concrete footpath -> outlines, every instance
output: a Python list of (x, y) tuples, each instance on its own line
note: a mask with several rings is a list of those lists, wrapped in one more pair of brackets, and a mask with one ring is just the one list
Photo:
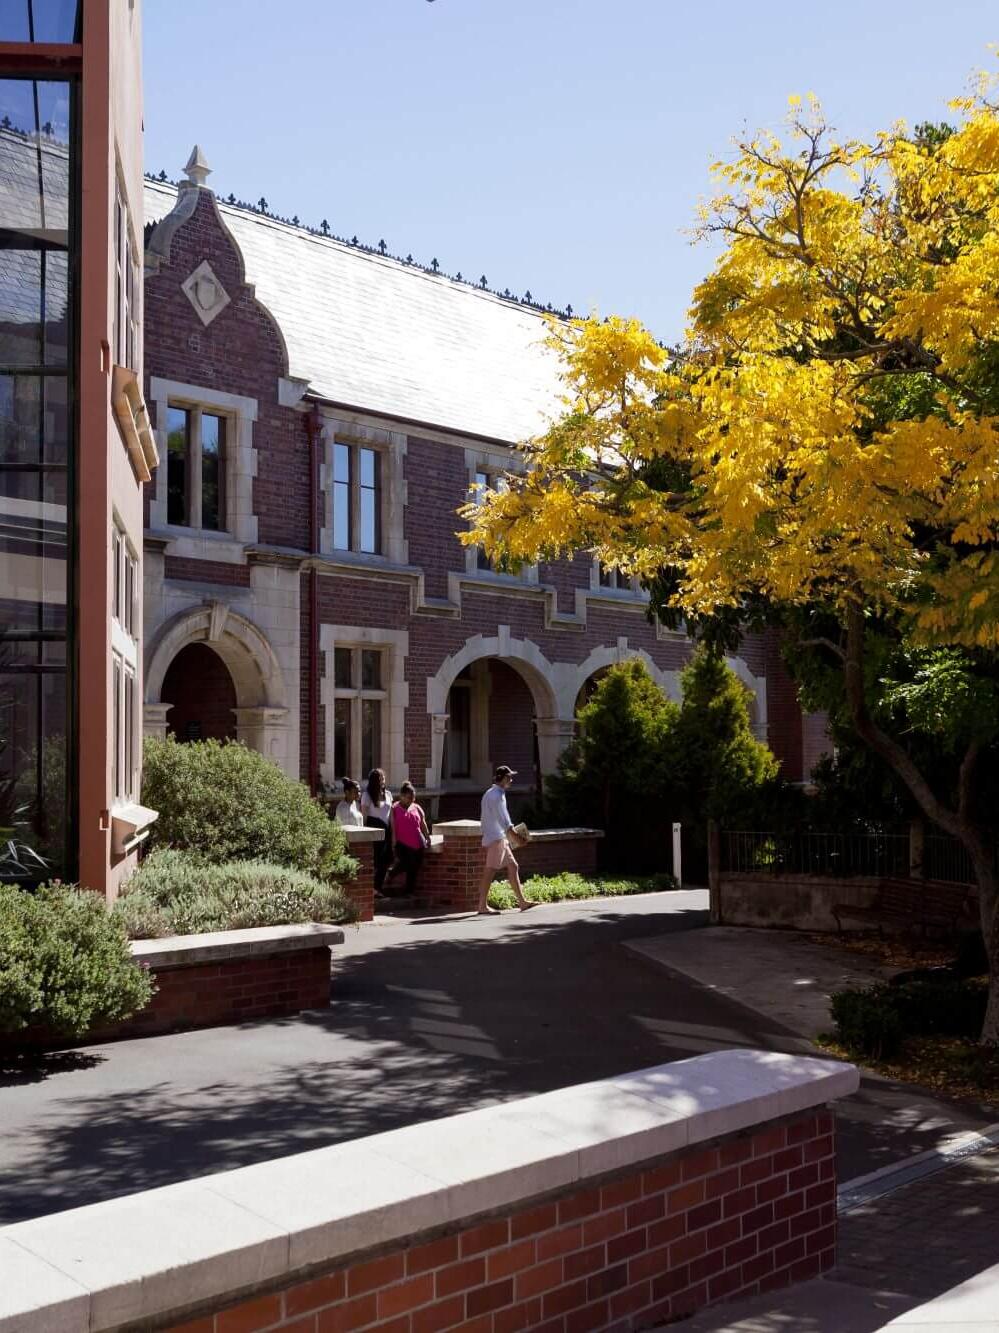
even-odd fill
[[(947, 1163), (933, 1157), (896, 1172), (890, 1164), (879, 1179), (850, 1189), (849, 1175), (842, 1173), (838, 1266), (828, 1278), (792, 1289), (712, 1308), (674, 1327), (686, 1333), (872, 1333), (884, 1329), (985, 1333), (999, 1330), (999, 1147)], [(836, 990), (881, 979), (890, 971), (831, 942), (828, 946), (785, 932), (715, 927), (679, 940), (673, 937), (628, 942), (627, 949), (719, 996), (736, 996), (764, 1019), (795, 1031), (801, 1051), (812, 1050), (810, 1039), (830, 1029), (829, 995)], [(935, 1123), (935, 1147), (946, 1151), (973, 1122), (999, 1121), (999, 1108), (959, 1106), (936, 1102), (909, 1088), (910, 1118)], [(880, 1132), (890, 1134), (893, 1119), (906, 1120), (903, 1088), (868, 1074), (857, 1098), (840, 1106), (837, 1118), (839, 1132), (857, 1132), (856, 1103), (866, 1096), (885, 1113)]]

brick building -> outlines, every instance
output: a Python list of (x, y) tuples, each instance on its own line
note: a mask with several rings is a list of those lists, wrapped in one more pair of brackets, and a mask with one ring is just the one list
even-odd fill
[[(408, 777), (448, 815), (466, 813), (497, 761), (517, 767), (524, 795), (552, 768), (573, 731), (577, 700), (597, 673), (618, 660), (639, 655), (668, 695), (679, 697), (678, 672), (690, 653), (687, 638), (648, 620), (646, 596), (586, 556), (505, 575), (455, 538), (457, 506), (513, 464), (511, 446), (539, 430), (558, 402), (557, 365), (541, 344), (544, 327), (538, 309), (449, 277), (216, 198), (207, 185), (208, 166), (195, 148), (181, 186), (146, 180), (146, 389), (162, 461), (146, 495), (145, 580), (146, 734), (240, 738), (311, 783), (384, 766), (393, 786)], [(773, 641), (751, 638), (730, 664), (752, 692), (754, 723), (796, 780), (807, 774), (821, 740), (821, 727), (801, 714)]]

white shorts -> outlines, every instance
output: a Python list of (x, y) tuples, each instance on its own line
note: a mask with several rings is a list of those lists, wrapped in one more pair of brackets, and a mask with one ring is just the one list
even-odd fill
[(517, 864), (510, 845), (505, 836), (487, 845), (486, 850), (486, 867), (495, 870), (511, 867), (517, 868)]

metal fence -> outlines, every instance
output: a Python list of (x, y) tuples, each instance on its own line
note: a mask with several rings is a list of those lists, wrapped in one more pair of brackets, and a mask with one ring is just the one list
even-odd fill
[[(836, 876), (907, 877), (910, 873), (910, 840), (907, 832), (885, 831), (854, 833), (802, 832), (787, 834), (771, 832), (725, 831), (722, 835), (722, 871), (767, 874), (803, 874)], [(927, 835), (924, 840), (922, 878), (962, 884), (974, 884), (976, 880), (970, 857), (961, 843), (946, 835)]]
[(724, 831), (722, 838), (722, 871), (769, 874), (804, 874), (842, 877), (859, 876), (906, 876), (909, 872), (909, 839), (906, 833), (837, 834), (804, 832), (792, 834), (764, 832)]
[(933, 835), (925, 837), (923, 855), (923, 874), (924, 878), (963, 884), (974, 884), (976, 879), (971, 859), (966, 849), (954, 839), (946, 836)]

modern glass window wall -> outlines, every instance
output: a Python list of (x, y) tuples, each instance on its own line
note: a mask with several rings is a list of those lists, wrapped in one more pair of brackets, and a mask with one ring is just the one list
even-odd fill
[[(73, 478), (75, 430), (73, 355), (76, 318), (76, 85), (71, 81), (0, 77), (0, 880), (29, 881), (71, 875), (69, 779), (74, 760), (71, 733)], [(75, 4), (7, 2), (0, 6), (0, 39), (71, 42), (76, 21)], [(21, 9), (28, 36), (13, 31)]]

